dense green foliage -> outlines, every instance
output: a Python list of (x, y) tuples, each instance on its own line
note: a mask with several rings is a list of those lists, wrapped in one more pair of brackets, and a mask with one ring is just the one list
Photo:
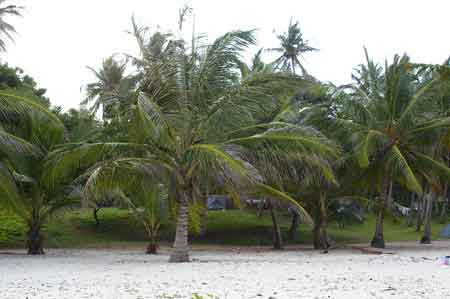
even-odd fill
[(46, 107), (50, 107), (50, 101), (45, 95), (47, 89), (39, 88), (36, 82), (31, 76), (24, 74), (23, 70), (19, 68), (13, 68), (5, 64), (0, 64), (0, 90), (14, 92), (15, 94), (23, 96), (35, 101)]

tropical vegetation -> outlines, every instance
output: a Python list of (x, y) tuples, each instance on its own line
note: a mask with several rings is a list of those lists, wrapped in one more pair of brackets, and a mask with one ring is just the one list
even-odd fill
[[(372, 247), (385, 248), (385, 217), (408, 217), (410, 226), (415, 216), (418, 230), (424, 224), (422, 243), (431, 243), (432, 219), (437, 217), (444, 222), (448, 219), (448, 200), (450, 133), (450, 60), (438, 65), (415, 63), (408, 55), (396, 56), (382, 65), (373, 61), (365, 49), (366, 61), (354, 70), (351, 84), (340, 86), (322, 82), (306, 71), (302, 56), (317, 50), (304, 38), (298, 22), (290, 22), (287, 32), (278, 36), (279, 47), (267, 49), (280, 55), (273, 61), (264, 62), (264, 49), (260, 49), (247, 64), (246, 55), (256, 44), (255, 30), (239, 30), (228, 32), (210, 41), (206, 36), (192, 32), (189, 41), (181, 37), (187, 36), (185, 23), (191, 11), (187, 8), (181, 10), (177, 33), (153, 31), (133, 19), (131, 33), (136, 41), (139, 55), (114, 55), (105, 59), (99, 69), (90, 68), (96, 80), (86, 86), (86, 96), (80, 108), (64, 112), (58, 107), (53, 107), (32, 78), (5, 64), (0, 68), (0, 205), (5, 211), (20, 218), (27, 227), (27, 245), (29, 254), (43, 254), (44, 230), (52, 215), (60, 215), (66, 207), (93, 206), (98, 229), (98, 210), (105, 207), (120, 207), (127, 210), (145, 231), (148, 243), (147, 253), (156, 254), (162, 227), (168, 223), (173, 224), (173, 241), (170, 262), (189, 262), (189, 236), (207, 233), (211, 195), (225, 195), (233, 207), (251, 211), (255, 217), (269, 210), (274, 249), (283, 249), (283, 226), (288, 209), (293, 217), (288, 238), (294, 241), (300, 223), (311, 228), (314, 248), (328, 250), (335, 242), (328, 231), (329, 223), (336, 221), (343, 225), (349, 219), (363, 219), (363, 213), (376, 215)], [(9, 7), (9, 13), (18, 14), (18, 7)]]

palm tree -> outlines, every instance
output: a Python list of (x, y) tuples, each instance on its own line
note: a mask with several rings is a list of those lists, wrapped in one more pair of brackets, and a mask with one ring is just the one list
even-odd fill
[[(162, 59), (140, 60), (146, 88), (139, 95), (131, 128), (130, 143), (69, 144), (54, 153), (52, 171), (48, 177), (54, 181), (72, 176), (81, 165), (95, 165), (89, 169), (88, 185), (100, 190), (114, 188), (133, 179), (133, 174), (140, 174), (149, 180), (168, 187), (169, 197), (175, 199), (177, 220), (175, 239), (170, 262), (189, 262), (188, 225), (190, 205), (200, 199), (199, 192), (201, 182), (211, 185), (219, 185), (235, 194), (247, 190), (290, 202), (303, 212), (303, 208), (290, 196), (265, 183), (256, 166), (274, 164), (290, 155), (307, 154), (335, 156), (337, 152), (319, 138), (294, 125), (281, 122), (273, 123), (264, 122), (268, 113), (280, 106), (279, 101), (292, 97), (292, 91), (296, 89), (299, 82), (298, 78), (281, 74), (261, 74), (241, 80), (237, 73), (242, 52), (255, 41), (253, 31), (232, 31), (218, 38), (210, 45), (197, 45), (197, 38), (187, 51), (186, 42), (177, 42), (177, 49)], [(101, 180), (105, 175), (113, 167), (114, 175), (108, 180)]]
[(250, 65), (240, 62), (239, 67), (242, 78), (246, 78), (253, 75), (260, 73), (271, 73), (275, 72), (275, 70), (272, 64), (266, 64), (262, 59), (262, 54), (264, 49), (261, 48), (253, 57)]
[(302, 33), (298, 22), (293, 23), (291, 19), (286, 33), (278, 35), (277, 37), (280, 43), (280, 47), (276, 48), (269, 49), (269, 51), (276, 52), (282, 55), (276, 59), (274, 63), (276, 69), (293, 73), (293, 74), (297, 74), (297, 68), (299, 68), (303, 76), (307, 78), (308, 74), (304, 66), (300, 61), (305, 53), (318, 51), (319, 50), (309, 45), (309, 41), (305, 40)]
[[(312, 168), (307, 165), (299, 166), (298, 169), (310, 169), (303, 179), (298, 179), (299, 184), (290, 183), (296, 190), (297, 197), (301, 198), (307, 210), (314, 220), (313, 237), (313, 244), (316, 249), (327, 249), (331, 244), (327, 231), (327, 225), (332, 207), (340, 206), (348, 204), (367, 204), (367, 199), (361, 195), (366, 193), (366, 187), (372, 185), (372, 181), (361, 181), (362, 176), (360, 168), (351, 155), (353, 145), (346, 141), (346, 135), (336, 128), (335, 122), (340, 119), (353, 118), (352, 110), (348, 103), (348, 94), (332, 84), (313, 84), (312, 88), (305, 90), (296, 97), (299, 101), (298, 113), (294, 114), (292, 122), (315, 128), (320, 131), (323, 136), (327, 136), (331, 144), (340, 149), (342, 153), (337, 160), (327, 160), (322, 158), (321, 163)], [(366, 74), (367, 67), (363, 66), (361, 74)], [(357, 80), (357, 82), (367, 82), (364, 80)]]
[(423, 80), (418, 80), (416, 69), (407, 56), (395, 56), (391, 65), (386, 64), (382, 73), (377, 71), (379, 67), (368, 58), (367, 65), (368, 74), (359, 77), (364, 84), (355, 85), (345, 92), (346, 101), (345, 106), (347, 117), (333, 118), (332, 121), (337, 129), (343, 129), (352, 148), (353, 156), (364, 170), (361, 179), (365, 176), (370, 177), (379, 192), (375, 233), (371, 243), (373, 247), (384, 248), (385, 244), (383, 232), (383, 224), (389, 189), (391, 181), (395, 181), (405, 188), (419, 194), (423, 192), (420, 181), (424, 180), (432, 185), (434, 176), (450, 177), (450, 171), (445, 164), (438, 161), (424, 149), (429, 147), (433, 136), (443, 128), (449, 128), (450, 120), (445, 117), (437, 117), (429, 111), (434, 107), (428, 103), (433, 102), (432, 90), (436, 87), (436, 76), (432, 76)]
[(133, 199), (126, 197), (130, 209), (137, 220), (141, 222), (145, 229), (149, 240), (149, 242), (146, 253), (149, 254), (156, 254), (158, 247), (158, 236), (162, 221), (168, 217), (167, 192), (163, 185), (157, 185), (155, 184), (150, 186), (142, 185), (138, 192), (133, 192)]
[[(116, 177), (114, 167), (104, 167), (100, 176), (93, 180), (88, 180), (85, 191), (81, 196), (90, 201), (99, 208), (98, 205), (105, 201), (105, 198), (113, 199), (117, 202), (123, 202), (129, 209), (131, 213), (138, 222), (143, 225), (147, 234), (149, 242), (146, 252), (148, 254), (156, 254), (158, 246), (158, 236), (160, 227), (162, 221), (167, 220), (169, 212), (168, 209), (168, 194), (164, 185), (158, 184), (153, 180), (146, 177), (145, 172), (134, 171), (126, 173), (129, 175), (128, 180), (118, 180), (114, 188), (107, 185), (111, 182), (114, 184)], [(94, 184), (100, 184), (109, 188), (99, 188)], [(96, 219), (98, 225), (98, 219)]]
[(73, 202), (72, 197), (66, 196), (69, 190), (66, 185), (50, 185), (45, 183), (44, 179), (47, 165), (46, 160), (50, 151), (58, 144), (63, 142), (64, 127), (57, 117), (51, 113), (47, 109), (32, 101), (16, 95), (2, 92), (0, 96), (1, 145), (0, 172), (0, 205), (21, 218), (26, 224), (28, 228), (27, 237), (28, 254), (43, 254), (43, 238), (42, 230), (50, 216), (57, 211)]
[[(432, 105), (433, 109), (429, 109), (434, 115), (434, 117), (444, 119), (450, 117), (450, 59), (448, 59), (441, 65), (416, 65), (420, 69), (418, 73), (420, 80), (429, 80), (433, 77), (436, 81), (435, 87), (430, 93), (430, 97), (434, 100), (428, 105)], [(433, 184), (429, 184), (428, 189), (429, 193), (424, 196), (425, 200), (424, 223), (424, 230), (423, 235), (420, 241), (423, 244), (431, 244), (431, 226), (433, 203), (439, 195), (443, 195), (444, 199), (443, 208), (445, 212), (445, 208), (448, 185), (448, 179), (437, 176), (434, 176), (429, 179), (433, 180)], [(436, 130), (435, 134), (429, 136), (430, 144), (427, 150), (432, 157), (443, 164), (448, 165), (448, 155), (450, 147), (450, 128), (445, 127), (440, 130)]]
[(93, 102), (93, 103), (90, 109), (92, 113), (96, 113), (101, 107), (103, 120), (111, 120), (113, 115), (118, 114), (122, 102), (126, 101), (131, 91), (134, 87), (134, 83), (131, 77), (126, 75), (126, 62), (120, 62), (111, 57), (109, 57), (103, 61), (102, 66), (98, 71), (90, 67), (88, 67), (96, 77), (96, 82), (88, 84), (86, 89), (87, 95), (86, 99), (82, 102), (82, 106)]
[[(12, 35), (16, 33), (14, 26), (9, 23), (5, 21), (5, 18), (9, 16), (21, 16), (21, 10), (24, 8), (19, 6), (13, 5), (9, 5), (3, 6), (5, 4), (6, 0), (0, 0), (0, 5), (3, 5), (0, 8), (0, 34), (6, 36), (8, 39), (13, 40), (13, 36)], [(0, 51), (6, 52), (6, 45), (5, 41), (1, 36), (0, 38)]]

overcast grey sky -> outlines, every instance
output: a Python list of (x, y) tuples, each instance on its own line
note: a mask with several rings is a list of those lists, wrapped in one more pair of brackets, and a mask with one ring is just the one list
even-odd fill
[(77, 1), (61, 0), (17, 0), (9, 2), (26, 6), (25, 18), (12, 20), (19, 33), (14, 44), (9, 44), (7, 54), (2, 54), (2, 59), (12, 65), (20, 67), (35, 78), (42, 87), (46, 87), (52, 103), (67, 108), (77, 107), (82, 98), (81, 87), (95, 79), (86, 66), (98, 67), (104, 58), (114, 53), (123, 52), (132, 53), (136, 51), (134, 41), (124, 32), (129, 29), (133, 12), (139, 23), (154, 27), (159, 25), (164, 29), (173, 29), (177, 21), (178, 9), (188, 2), (194, 9), (197, 32), (206, 33), (211, 39), (232, 29), (258, 29), (259, 46), (268, 48), (277, 46), (275, 32), (284, 32), (290, 19), (299, 20), (304, 34), (312, 45), (320, 49), (318, 53), (308, 54), (305, 64), (309, 72), (321, 80), (341, 84), (349, 82), (352, 68), (364, 61), (363, 46), (367, 47), (371, 56), (380, 61), (406, 51), (416, 61), (428, 63), (442, 63), (450, 54), (450, 0), (340, 0), (279, 0), (275, 1), (255, 0), (191, 0), (130, 0), (126, 1), (108, 0), (81, 0)]

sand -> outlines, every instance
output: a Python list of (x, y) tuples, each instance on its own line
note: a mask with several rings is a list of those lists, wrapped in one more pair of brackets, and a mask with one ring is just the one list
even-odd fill
[(0, 299), (43, 298), (47, 299), (80, 298), (102, 298), (106, 299), (125, 298), (141, 299), (164, 298), (190, 298), (194, 292), (204, 296), (210, 294), (222, 298), (406, 298), (450, 298), (450, 266), (442, 265), (441, 256), (450, 255), (450, 243), (439, 243), (441, 246), (399, 249), (394, 248), (386, 254), (376, 255), (350, 249), (332, 251), (326, 255), (313, 250), (275, 252), (271, 251), (258, 252), (249, 250), (243, 251), (234, 250), (222, 251), (197, 251), (192, 254), (194, 262), (186, 264), (169, 264), (167, 254), (148, 256), (139, 251), (99, 250), (49, 250), (45, 256), (29, 256), (18, 254), (0, 254)]

